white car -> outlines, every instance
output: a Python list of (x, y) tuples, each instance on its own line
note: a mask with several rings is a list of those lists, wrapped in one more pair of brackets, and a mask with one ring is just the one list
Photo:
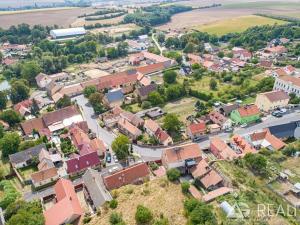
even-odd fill
[(245, 122), (243, 125), (242, 123), (240, 127), (243, 128), (247, 127), (247, 124)]
[(117, 156), (115, 155), (113, 155), (114, 162), (117, 163), (118, 161)]

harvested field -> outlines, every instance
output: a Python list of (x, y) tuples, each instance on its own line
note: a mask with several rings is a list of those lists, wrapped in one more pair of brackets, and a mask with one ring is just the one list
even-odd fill
[(104, 24), (115, 24), (121, 22), (125, 16), (125, 15), (118, 17), (109, 19), (97, 20), (90, 21), (86, 21), (85, 18), (78, 18), (70, 25), (73, 27), (75, 27), (87, 25), (93, 25), (97, 23)]
[(78, 16), (85, 13), (90, 13), (96, 11), (95, 9), (91, 8), (57, 8), (55, 9), (32, 10), (30, 10), (25, 12), (21, 11), (22, 13), (15, 12), (11, 12), (11, 14), (7, 14), (7, 12), (3, 12), (2, 11), (3, 15), (0, 14), (0, 28), (7, 28), (13, 25), (17, 25), (22, 23), (26, 23), (30, 25), (40, 24), (43, 25), (57, 25), (61, 27), (67, 27), (75, 21), (76, 21)]
[(112, 36), (117, 35), (124, 34), (122, 33), (127, 33), (140, 27), (136, 26), (138, 25), (132, 24), (121, 24), (123, 25), (119, 25), (110, 27), (99, 28), (90, 30), (92, 34), (93, 32), (94, 34), (99, 33), (103, 33), (103, 32), (107, 33)]
[(286, 23), (285, 21), (268, 18), (259, 16), (252, 15), (246, 16), (245, 16), (233, 18), (211, 23), (212, 24), (201, 25), (194, 28), (200, 31), (206, 32), (210, 34), (214, 34), (220, 36), (229, 33), (239, 32), (243, 32), (244, 31), (250, 27), (257, 26), (265, 25), (282, 24)]
[(181, 191), (180, 184), (175, 184), (168, 182), (165, 177), (156, 179), (142, 185), (138, 186), (130, 186), (132, 185), (125, 186), (117, 190), (118, 195), (117, 199), (118, 203), (118, 207), (114, 210), (102, 210), (101, 215), (93, 218), (89, 225), (105, 225), (109, 224), (109, 218), (110, 214), (114, 211), (120, 213), (122, 213), (125, 223), (129, 225), (136, 225), (135, 218), (135, 214), (137, 206), (141, 204), (149, 208), (153, 212), (154, 218), (158, 218), (162, 214), (169, 219), (170, 224), (175, 225), (181, 225), (186, 224), (186, 219), (183, 214), (183, 203), (184, 197)]
[(299, 1), (294, 0), (290, 0), (286, 2), (276, 0), (266, 1), (268, 0), (260, 1), (240, 1), (236, 0), (214, 1), (206, 0), (204, 1), (197, 0), (193, 1), (177, 2), (179, 4), (190, 5), (194, 7), (197, 7), (205, 5), (209, 5), (213, 3), (221, 3), (223, 6), (215, 8), (199, 9), (195, 10), (174, 15), (169, 23), (156, 27), (161, 30), (178, 29), (182, 30), (186, 29), (190, 29), (197, 26), (205, 25), (220, 21), (238, 17), (252, 15), (256, 13), (274, 14), (279, 15), (291, 16), (296, 15), (300, 15), (300, 5)]

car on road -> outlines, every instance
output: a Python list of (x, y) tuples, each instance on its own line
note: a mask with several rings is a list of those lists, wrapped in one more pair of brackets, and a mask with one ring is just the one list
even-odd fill
[(112, 153), (108, 152), (106, 154), (106, 162), (111, 163), (111, 154)]
[(243, 125), (242, 123), (240, 127), (243, 128), (245, 128), (249, 125), (245, 123)]
[(272, 116), (277, 117), (278, 118), (283, 116), (283, 113), (281, 111), (277, 110), (272, 112)]
[(117, 163), (118, 161), (118, 159), (116, 155), (113, 155), (114, 162)]

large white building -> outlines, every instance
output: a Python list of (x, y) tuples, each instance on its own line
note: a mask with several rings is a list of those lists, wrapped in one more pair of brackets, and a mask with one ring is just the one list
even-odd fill
[(296, 95), (296, 96), (300, 97), (300, 78), (295, 77), (291, 76), (280, 76), (282, 77), (277, 77), (274, 84), (273, 90), (281, 90), (289, 94), (291, 93), (295, 93)]
[(60, 29), (51, 30), (50, 33), (51, 37), (54, 39), (70, 38), (73, 37), (81, 36), (86, 34), (86, 31), (84, 27), (78, 27), (74, 28)]

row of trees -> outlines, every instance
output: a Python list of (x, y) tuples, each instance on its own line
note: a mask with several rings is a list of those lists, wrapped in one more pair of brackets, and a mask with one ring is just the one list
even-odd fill
[(124, 19), (125, 24), (126, 23), (134, 23), (141, 26), (152, 26), (168, 22), (170, 21), (172, 15), (178, 13), (192, 10), (192, 7), (179, 5), (173, 5), (162, 7), (161, 7), (157, 5), (153, 6), (146, 7), (137, 10), (133, 13), (127, 14)]

